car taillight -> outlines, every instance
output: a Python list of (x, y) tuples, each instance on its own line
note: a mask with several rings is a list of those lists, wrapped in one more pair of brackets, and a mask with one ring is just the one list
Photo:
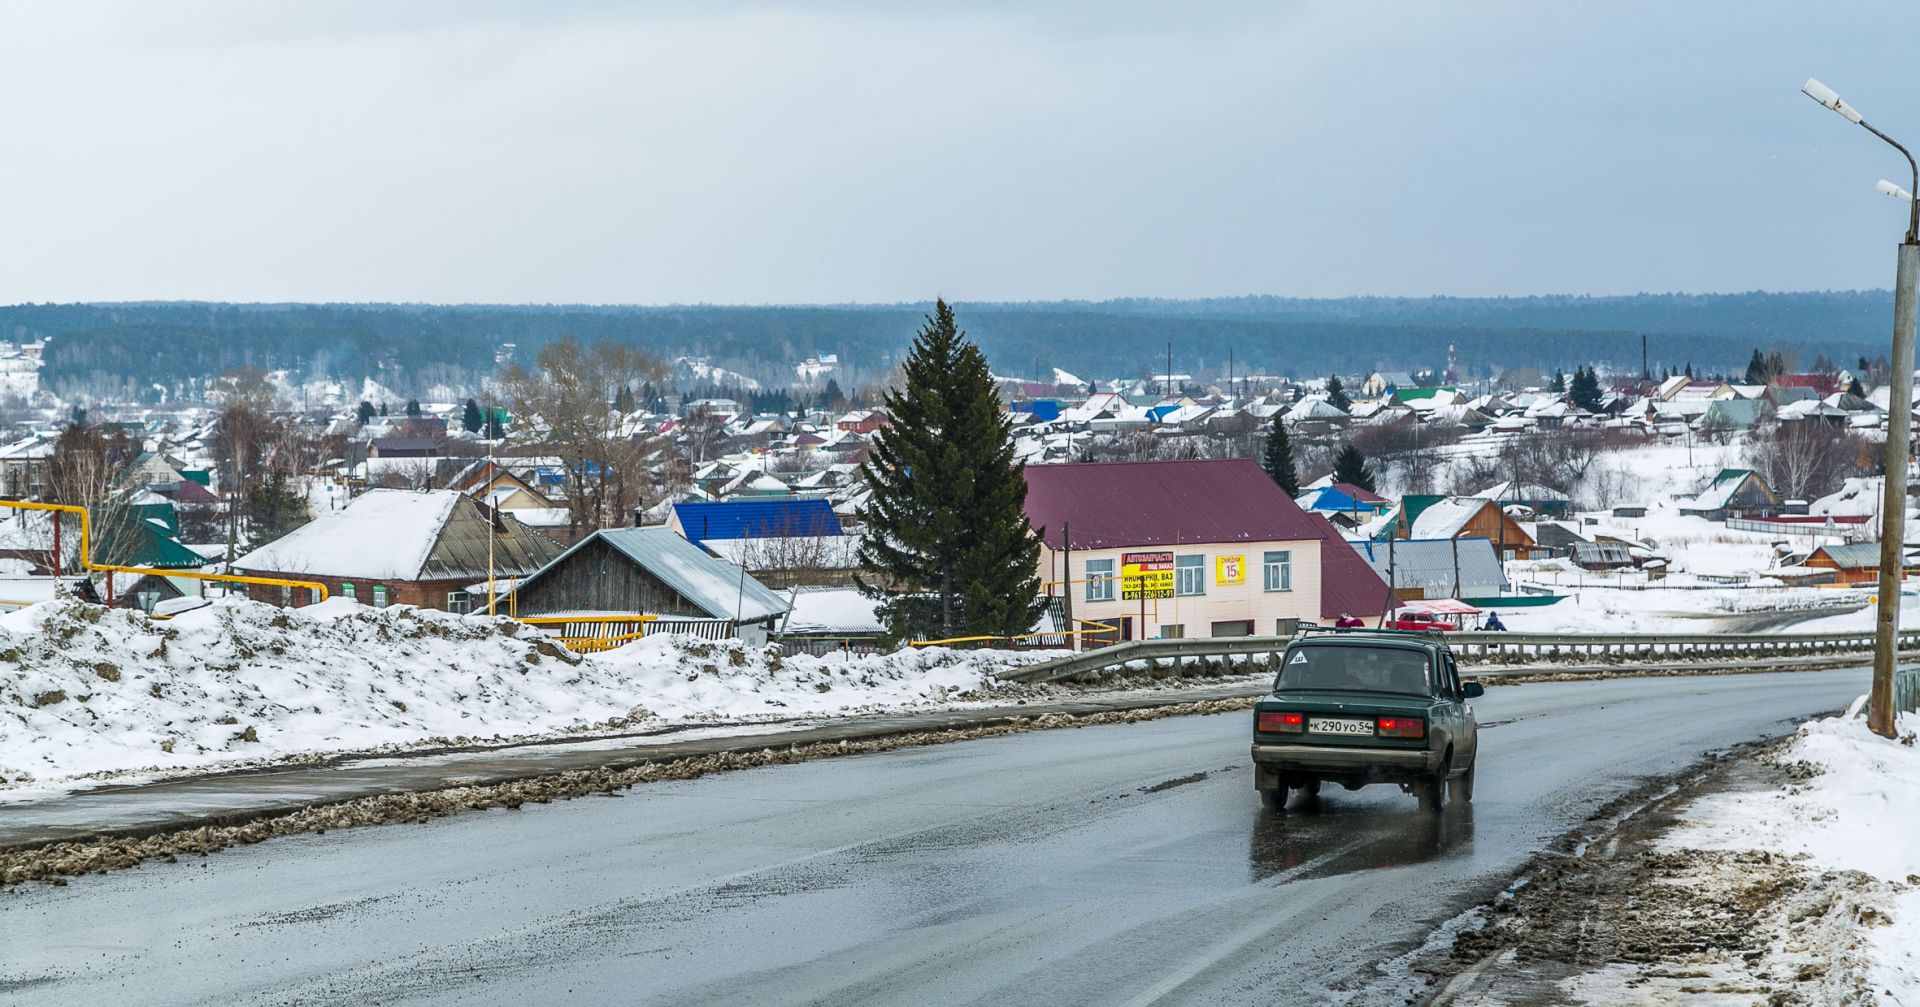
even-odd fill
[(1377, 719), (1377, 730), (1379, 735), (1385, 737), (1410, 738), (1415, 739), (1424, 738), (1425, 728), (1425, 720), (1418, 718), (1396, 717), (1382, 717)]
[(1256, 731), (1264, 733), (1299, 733), (1305, 730), (1305, 715), (1297, 712), (1267, 712), (1263, 711), (1256, 714)]

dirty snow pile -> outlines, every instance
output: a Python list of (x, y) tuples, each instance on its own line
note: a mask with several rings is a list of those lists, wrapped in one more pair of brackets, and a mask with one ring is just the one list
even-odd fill
[(422, 744), (475, 743), (554, 734), (642, 729), (672, 723), (853, 713), (962, 701), (1004, 667), (1056, 655), (1040, 652), (922, 650), (866, 657), (786, 657), (741, 643), (661, 635), (583, 660), (521, 624), (400, 607), (376, 609), (337, 599), (289, 611), (246, 601), (225, 601), (164, 621), (69, 601), (41, 604), (0, 617), (0, 795), (44, 789), (78, 776), (175, 771)]
[(1859, 871), (1893, 887), (1894, 893), (1884, 913), (1863, 911), (1861, 942), (1870, 966), (1873, 990), (1887, 992), (1886, 1003), (1920, 1004), (1920, 840), (1920, 715), (1901, 715), (1896, 740), (1884, 739), (1869, 732), (1862, 712), (1864, 698), (1843, 716), (1808, 722), (1774, 760), (1787, 767), (1797, 781), (1785, 790), (1741, 791), (1709, 795), (1695, 802), (1680, 827), (1667, 838), (1673, 849), (1760, 850), (1787, 855), (1818, 871)]

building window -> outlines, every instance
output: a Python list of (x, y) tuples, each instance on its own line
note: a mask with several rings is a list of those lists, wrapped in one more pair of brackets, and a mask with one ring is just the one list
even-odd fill
[(351, 582), (342, 582), (340, 590), (341, 597), (350, 600), (356, 599), (356, 592), (355, 585)]
[(1114, 600), (1116, 595), (1116, 580), (1114, 574), (1115, 560), (1110, 559), (1088, 560), (1085, 567), (1087, 584), (1085, 600), (1089, 602), (1110, 601)]
[(1264, 554), (1264, 590), (1268, 592), (1292, 591), (1291, 574), (1291, 551), (1269, 551)]
[(1176, 584), (1176, 594), (1182, 596), (1196, 596), (1205, 594), (1205, 557), (1200, 555), (1177, 556), (1175, 562)]
[(1180, 639), (1184, 638), (1184, 625), (1162, 625), (1160, 628), (1160, 637), (1164, 639)]
[(373, 606), (377, 608), (385, 608), (388, 604), (388, 588), (384, 585), (375, 585), (372, 589)]
[(448, 594), (446, 608), (449, 613), (461, 615), (470, 614), (472, 606), (472, 599), (470, 593), (465, 591), (455, 591)]

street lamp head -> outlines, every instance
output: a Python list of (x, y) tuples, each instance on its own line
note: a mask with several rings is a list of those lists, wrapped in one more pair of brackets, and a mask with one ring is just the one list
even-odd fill
[(1914, 198), (1912, 193), (1890, 181), (1882, 179), (1876, 183), (1876, 190), (1891, 197), (1911, 202)]
[(1835, 91), (1815, 79), (1809, 78), (1803, 86), (1802, 91), (1818, 103), (1842, 115), (1855, 124), (1863, 124), (1863, 117), (1849, 105), (1843, 101)]

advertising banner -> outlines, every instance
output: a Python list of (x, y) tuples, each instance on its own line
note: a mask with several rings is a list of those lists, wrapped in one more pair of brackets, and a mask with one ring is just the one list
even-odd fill
[(1175, 587), (1174, 554), (1170, 551), (1123, 553), (1121, 568), (1121, 599), (1126, 600), (1169, 598), (1173, 596)]

